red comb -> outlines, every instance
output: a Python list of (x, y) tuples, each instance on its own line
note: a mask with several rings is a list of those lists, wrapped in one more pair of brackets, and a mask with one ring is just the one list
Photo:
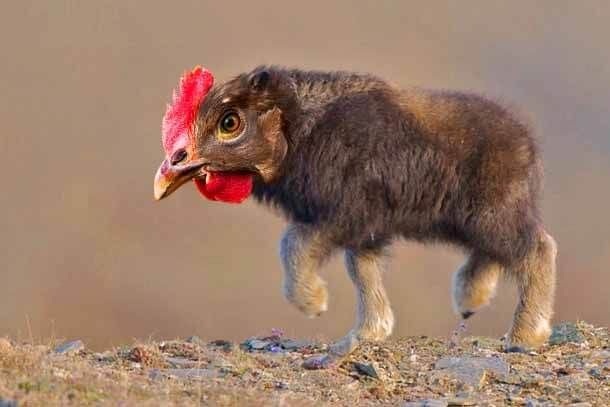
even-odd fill
[(184, 74), (180, 80), (179, 88), (173, 92), (172, 103), (168, 105), (162, 124), (162, 140), (163, 146), (168, 156), (177, 148), (183, 148), (191, 141), (192, 133), (192, 126), (196, 117), (199, 106), (209, 91), (213, 84), (214, 79), (212, 74), (207, 70), (198, 66), (191, 71)]

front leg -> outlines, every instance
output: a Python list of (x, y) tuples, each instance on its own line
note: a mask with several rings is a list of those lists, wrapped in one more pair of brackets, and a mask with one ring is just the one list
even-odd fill
[(331, 351), (340, 354), (347, 354), (357, 347), (359, 341), (380, 341), (385, 339), (391, 334), (394, 323), (394, 317), (384, 287), (382, 278), (383, 268), (383, 256), (377, 251), (356, 252), (348, 249), (345, 255), (345, 263), (350, 277), (356, 289), (357, 299), (357, 314), (356, 323), (352, 330), (341, 340), (331, 347)]
[(318, 316), (327, 310), (328, 295), (325, 281), (316, 272), (329, 255), (331, 246), (329, 242), (324, 239), (323, 234), (304, 225), (294, 224), (288, 227), (281, 241), (280, 252), (284, 273), (284, 281), (283, 288), (285, 297), (301, 311), (310, 317)]
[(331, 345), (327, 355), (315, 356), (305, 361), (305, 368), (326, 368), (334, 365), (357, 348), (362, 341), (382, 341), (391, 334), (394, 323), (394, 318), (382, 281), (383, 262), (382, 255), (377, 251), (358, 252), (351, 250), (346, 250), (345, 260), (347, 269), (351, 279), (355, 285), (357, 297), (357, 317), (355, 326), (346, 336)]

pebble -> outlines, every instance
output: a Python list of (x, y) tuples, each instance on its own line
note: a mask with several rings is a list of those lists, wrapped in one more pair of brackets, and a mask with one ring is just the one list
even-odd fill
[(475, 401), (469, 398), (465, 397), (456, 397), (448, 400), (447, 401), (447, 405), (450, 406), (473, 406), (477, 404)]
[(313, 341), (305, 340), (298, 340), (286, 339), (288, 340), (283, 340), (281, 343), (281, 347), (285, 350), (290, 351), (294, 351), (305, 348), (310, 348), (315, 346), (313, 345), (315, 345)]
[(289, 387), (288, 383), (281, 381), (277, 381), (276, 383), (275, 381), (275, 386), (274, 386), (276, 389), (285, 390), (289, 388)]
[(354, 380), (344, 385), (343, 388), (347, 390), (348, 391), (352, 391), (357, 390), (360, 385), (360, 383), (358, 380)]
[(84, 350), (85, 346), (83, 342), (80, 340), (73, 340), (75, 341), (71, 341), (65, 342), (56, 347), (54, 351), (58, 354), (67, 354), (79, 352), (79, 351)]
[(222, 348), (223, 351), (227, 352), (231, 352), (233, 349), (234, 345), (231, 341), (220, 339), (209, 342), (211, 343), (209, 344), (217, 347)]
[(185, 339), (185, 342), (194, 344), (198, 345), (202, 347), (205, 345), (205, 342), (199, 337), (195, 335), (193, 336), (191, 336)]
[(263, 350), (275, 343), (273, 342), (259, 339), (255, 338), (249, 338), (240, 344), (240, 346), (243, 350), (248, 351), (259, 350)]
[(249, 347), (254, 350), (262, 350), (266, 348), (270, 345), (270, 342), (256, 339), (252, 339), (254, 340), (249, 341)]
[(593, 368), (588, 371), (589, 375), (597, 379), (603, 379), (604, 377), (601, 370), (598, 368)]
[(304, 349), (308, 349), (315, 348), (316, 346), (315, 342), (308, 340), (304, 340), (282, 339), (281, 336), (277, 335), (260, 339), (258, 338), (250, 338), (241, 343), (240, 347), (247, 351), (267, 351), (273, 353), (277, 353), (292, 352)]
[(375, 369), (372, 365), (358, 362), (354, 362), (353, 365), (356, 371), (361, 374), (370, 377), (377, 379), (379, 379), (379, 377)]
[(149, 373), (149, 378), (153, 380), (158, 380), (169, 377), (174, 377), (180, 379), (201, 379), (216, 378), (220, 376), (220, 374), (217, 370), (211, 369), (200, 369), (196, 368), (190, 369), (175, 368), (173, 369), (151, 369)]
[(220, 357), (216, 357), (215, 359), (210, 362), (212, 366), (221, 370), (229, 370), (233, 368), (233, 366), (229, 361), (224, 358)]
[(318, 354), (320, 355), (315, 355), (308, 358), (304, 360), (302, 366), (304, 369), (311, 370), (325, 369), (333, 367), (336, 365), (336, 360), (328, 355), (322, 354)]
[(509, 374), (509, 366), (503, 359), (496, 357), (466, 357), (446, 357), (437, 361), (435, 365), (435, 369), (453, 376), (464, 383), (475, 386), (479, 386), (485, 378), (486, 371), (493, 372), (497, 378), (503, 378)]
[(517, 353), (526, 354), (528, 353), (528, 349), (524, 348), (526, 347), (518, 346), (510, 346), (512, 347), (508, 347), (505, 351), (508, 353)]
[(180, 357), (167, 357), (166, 360), (169, 363), (173, 366), (177, 368), (191, 368), (203, 365), (201, 361), (191, 360), (186, 358)]
[(18, 405), (18, 404), (17, 400), (5, 399), (0, 399), (0, 407), (17, 407)]
[(581, 385), (587, 382), (591, 379), (588, 373), (582, 372), (578, 372), (580, 373), (576, 373), (559, 377), (558, 382), (562, 386), (566, 386), (570, 387), (572, 386)]
[(402, 407), (447, 407), (449, 403), (445, 400), (425, 399), (427, 400), (422, 400), (414, 402), (406, 402), (402, 404)]
[(610, 350), (596, 350), (591, 353), (591, 358), (594, 360), (610, 360)]
[(100, 353), (96, 353), (93, 355), (96, 361), (101, 362), (109, 362), (114, 361), (115, 357), (113, 353), (109, 351), (105, 351), (107, 352)]
[(515, 374), (509, 374), (499, 379), (500, 382), (513, 385), (518, 385), (522, 383), (522, 379), (519, 375)]

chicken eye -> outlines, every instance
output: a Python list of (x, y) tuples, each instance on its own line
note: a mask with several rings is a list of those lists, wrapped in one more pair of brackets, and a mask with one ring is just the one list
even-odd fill
[(226, 136), (236, 132), (240, 127), (241, 121), (240, 117), (237, 113), (233, 112), (229, 112), (223, 116), (219, 123), (220, 130), (223, 134), (226, 139)]

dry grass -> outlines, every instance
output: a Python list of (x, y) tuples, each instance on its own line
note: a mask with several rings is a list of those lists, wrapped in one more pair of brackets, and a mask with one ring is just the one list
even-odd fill
[[(502, 342), (486, 338), (465, 338), (454, 348), (445, 340), (423, 337), (406, 338), (379, 344), (367, 344), (340, 365), (325, 371), (305, 371), (301, 365), (306, 356), (323, 349), (324, 345), (307, 346), (291, 352), (274, 349), (263, 351), (248, 351), (227, 343), (208, 343), (195, 340), (141, 343), (101, 353), (94, 353), (85, 349), (67, 354), (59, 354), (53, 350), (57, 343), (43, 344), (16, 343), (0, 337), (0, 398), (17, 400), (21, 406), (34, 405), (181, 405), (316, 405), (331, 404), (354, 405), (399, 405), (406, 401), (429, 399), (446, 400), (451, 403), (476, 403), (480, 405), (520, 405), (536, 401), (553, 405), (586, 402), (596, 405), (610, 405), (610, 342), (608, 329), (581, 323), (575, 325), (584, 340), (579, 343), (565, 343), (546, 347), (539, 352), (527, 354), (505, 354), (500, 351)], [(510, 373), (502, 377), (486, 372), (477, 383), (465, 383), (438, 370), (434, 365), (439, 359), (448, 356), (499, 357), (510, 365)], [(354, 361), (373, 367), (378, 378), (372, 378), (355, 368)]]

